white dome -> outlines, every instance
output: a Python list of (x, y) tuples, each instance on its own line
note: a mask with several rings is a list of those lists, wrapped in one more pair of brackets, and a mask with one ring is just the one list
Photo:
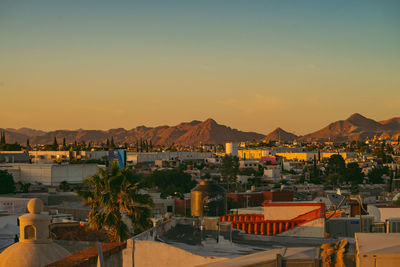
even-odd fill
[(0, 267), (27, 267), (41, 267), (71, 255), (68, 251), (51, 240), (49, 233), (50, 216), (39, 214), (43, 207), (42, 201), (38, 199), (31, 199), (28, 203), (28, 209), (30, 213), (19, 217), (20, 225), (20, 241), (9, 247), (0, 254)]

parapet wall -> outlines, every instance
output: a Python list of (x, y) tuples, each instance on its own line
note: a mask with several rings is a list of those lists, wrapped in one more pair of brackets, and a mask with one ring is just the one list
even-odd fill
[[(164, 243), (152, 241), (138, 240), (131, 240), (133, 239), (127, 241), (127, 248), (123, 252), (123, 266), (126, 267), (130, 266), (141, 267), (166, 266), (183, 267), (199, 266), (200, 265), (226, 260), (228, 258), (216, 257), (200, 256)], [(134, 264), (128, 260), (130, 257)]]

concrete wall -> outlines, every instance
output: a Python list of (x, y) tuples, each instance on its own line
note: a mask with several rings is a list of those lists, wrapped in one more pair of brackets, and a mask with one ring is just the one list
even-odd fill
[(282, 233), (277, 236), (286, 236), (307, 237), (316, 237), (323, 238), (325, 235), (325, 218), (320, 218), (315, 220), (314, 220), (301, 225), (289, 230)]
[(57, 186), (64, 180), (70, 183), (80, 183), (86, 178), (97, 173), (98, 168), (97, 164), (67, 164), (63, 165), (57, 164), (7, 164), (5, 165), (0, 165), (0, 169), (9, 170), (13, 177), (15, 182), (20, 181), (24, 183), (40, 183), (47, 186)]
[(171, 219), (167, 221), (162, 223), (162, 224), (152, 228), (133, 237), (132, 239), (135, 240), (141, 240), (154, 241), (156, 236), (161, 235), (161, 234), (166, 232), (171, 229), (171, 228), (176, 226), (177, 222), (177, 220), (175, 219)]
[[(137, 240), (128, 240), (127, 247), (123, 252), (123, 266), (125, 267), (129, 266), (142, 267), (165, 266), (184, 267), (196, 266), (224, 260), (227, 258), (215, 257), (210, 257), (200, 256), (175, 247), (161, 242)], [(134, 265), (130, 264), (133, 260)]]
[(280, 178), (281, 176), (281, 170), (278, 168), (273, 168), (269, 169), (264, 169), (264, 176), (268, 178)]
[(264, 216), (265, 220), (290, 220), (296, 218), (296, 217), (306, 213), (320, 208), (321, 206), (318, 205), (318, 203), (308, 202), (272, 202), (264, 206)]
[(51, 176), (51, 185), (58, 186), (61, 182), (65, 180), (69, 183), (81, 183), (84, 179), (97, 173), (98, 169), (97, 164), (76, 164), (60, 165), (52, 165)]
[(0, 211), (6, 211), (11, 214), (15, 214), (26, 213), (27, 211), (27, 203), (29, 202), (30, 198), (24, 198), (4, 197), (0, 197)]
[(391, 267), (400, 266), (400, 233), (393, 233), (389, 234), (381, 233), (355, 233), (355, 241), (357, 253), (356, 256), (356, 263), (357, 267), (379, 267), (377, 266)]
[(392, 218), (400, 218), (400, 207), (378, 207), (380, 214), (380, 221), (384, 222), (386, 220)]
[(24, 183), (40, 183), (44, 185), (51, 185), (51, 169), (52, 165), (50, 164), (21, 164), (20, 166), (19, 164), (20, 174), (20, 181)]

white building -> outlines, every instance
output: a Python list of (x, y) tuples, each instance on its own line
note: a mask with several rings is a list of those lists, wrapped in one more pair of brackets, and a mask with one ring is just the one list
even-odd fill
[(98, 169), (98, 164), (26, 164), (0, 164), (0, 170), (7, 170), (11, 174), (12, 174), (15, 182), (32, 183), (30, 184), (39, 183), (48, 186), (58, 186), (62, 181), (66, 181), (69, 183), (81, 183), (84, 179), (97, 173)]
[(251, 168), (255, 170), (258, 170), (259, 166), (260, 165), (258, 160), (240, 160), (239, 163), (239, 168), (242, 169)]
[(127, 152), (127, 165), (135, 165), (138, 163), (151, 163), (157, 160), (174, 160), (178, 159), (182, 161), (195, 160), (193, 161), (199, 160), (203, 160), (212, 157), (212, 153), (210, 152), (185, 151), (180, 152), (142, 152), (144, 153), (138, 152)]
[(264, 177), (266, 177), (268, 179), (280, 179), (281, 177), (281, 169), (278, 167), (274, 168), (265, 168), (264, 171)]

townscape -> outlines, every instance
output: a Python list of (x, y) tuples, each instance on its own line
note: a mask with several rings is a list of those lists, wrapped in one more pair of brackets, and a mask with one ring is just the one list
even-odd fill
[(0, 267), (312, 267), (400, 267), (400, 0), (277, 1), (273, 0), (160, 0), (143, 1), (105, 0), (0, 0)]
[[(0, 169), (1, 173), (1, 215), (2, 252), (0, 259), (7, 257), (7, 248), (12, 249), (17, 240), (34, 238), (20, 232), (17, 218), (29, 208), (30, 199), (43, 203), (41, 213), (49, 216), (51, 240), (65, 249), (65, 253), (51, 261), (48, 266), (66, 266), (75, 260), (79, 262), (81, 253), (87, 253), (96, 242), (106, 242), (114, 252), (104, 257), (105, 261), (124, 263), (135, 261), (140, 267), (142, 263), (168, 262), (179, 265), (172, 255), (148, 258), (146, 247), (157, 241), (193, 253), (199, 253), (197, 264), (209, 264), (231, 259), (237, 261), (262, 249), (268, 251), (275, 265), (276, 247), (296, 247), (307, 254), (309, 262), (340, 263), (355, 266), (359, 260), (361, 247), (378, 233), (397, 239), (400, 234), (400, 125), (398, 119), (391, 119), (393, 138), (388, 139), (375, 135), (362, 141), (349, 138), (346, 134), (308, 141), (280, 129), (258, 140), (236, 140), (222, 144), (153, 144), (154, 140), (141, 138), (132, 143), (116, 142), (112, 135), (100, 142), (92, 141), (66, 142), (66, 138), (54, 137), (52, 144), (32, 143), (33, 135), (24, 144), (6, 142), (25, 129), (17, 130), (3, 129), (1, 133)], [(347, 247), (347, 252), (334, 251), (329, 254), (317, 253), (314, 248), (335, 242)], [(366, 132), (365, 124), (370, 120), (359, 114), (355, 114), (345, 121)], [(132, 254), (129, 260), (124, 256), (115, 258), (122, 250)], [(286, 256), (288, 262), (305, 259)], [(187, 267), (192, 257), (182, 256)], [(236, 139), (235, 135), (215, 138)], [(253, 240), (252, 235), (266, 239)], [(137, 246), (133, 253), (131, 241)], [(92, 257), (97, 264), (97, 254)], [(222, 127), (215, 122), (213, 127)]]

